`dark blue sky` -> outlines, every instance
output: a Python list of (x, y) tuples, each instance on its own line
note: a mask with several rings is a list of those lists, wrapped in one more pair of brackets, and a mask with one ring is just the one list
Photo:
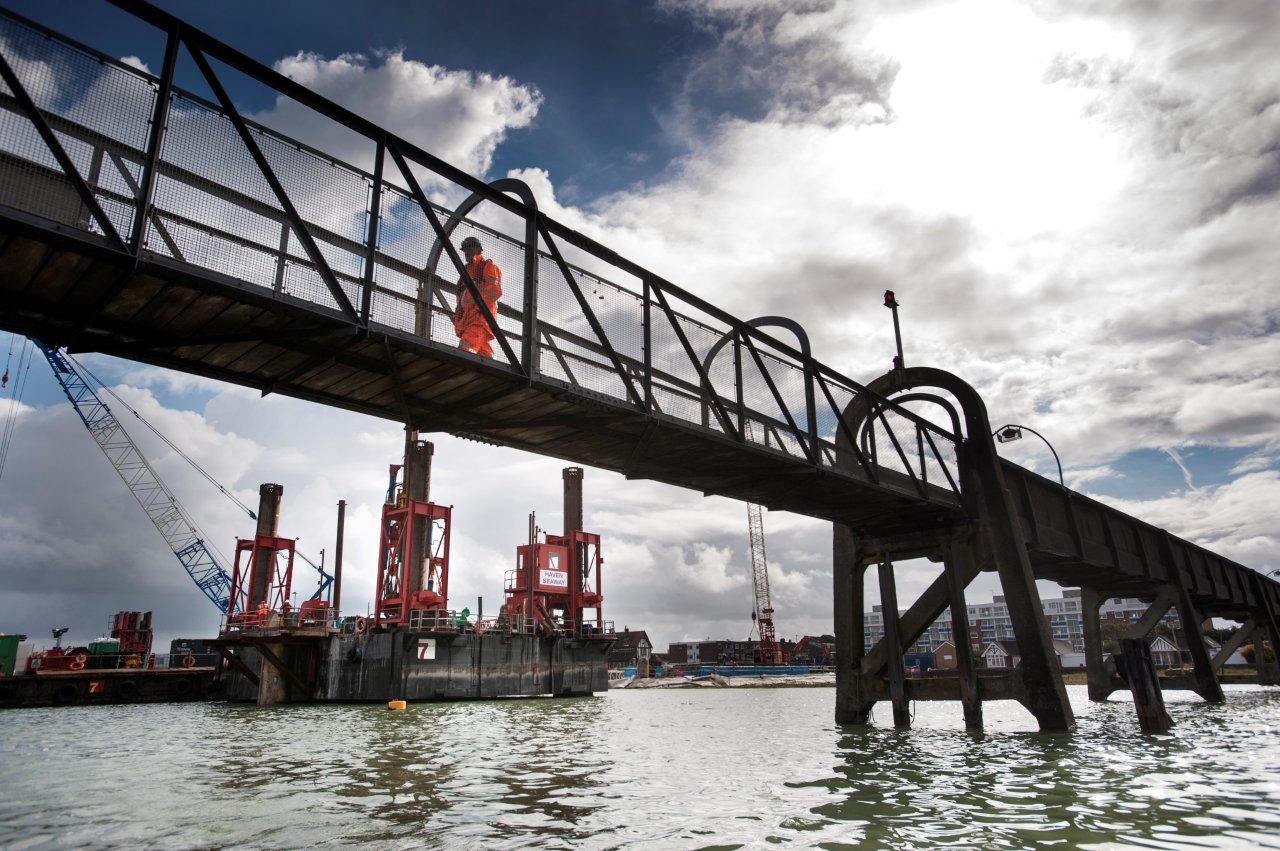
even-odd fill
[[(664, 135), (657, 116), (665, 109), (687, 61), (709, 47), (714, 35), (681, 16), (662, 12), (644, 0), (576, 0), (546, 5), (531, 3), (475, 4), (397, 0), (358, 3), (335, 0), (281, 0), (277, 2), (164, 0), (156, 4), (266, 64), (303, 50), (326, 56), (402, 48), (408, 58), (456, 69), (503, 75), (537, 87), (546, 98), (532, 127), (514, 131), (496, 153), (493, 174), (515, 167), (536, 166), (549, 169), (564, 200), (581, 203), (647, 178), (661, 170), (676, 151)], [(115, 56), (137, 55), (158, 72), (164, 45), (158, 32), (105, 3), (77, 1), (7, 0), (6, 5), (16, 12)], [(236, 75), (227, 75), (226, 83), (239, 104), (253, 112), (269, 105), (261, 90), (237, 84)], [(190, 61), (184, 55), (179, 80), (200, 93)]]

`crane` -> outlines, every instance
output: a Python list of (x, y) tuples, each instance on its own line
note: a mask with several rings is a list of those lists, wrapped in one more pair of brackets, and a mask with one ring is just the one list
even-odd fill
[[(225, 563), (206, 542), (207, 537), (151, 465), (89, 379), (114, 396), (111, 390), (68, 355), (37, 340), (33, 340), (50, 364), (55, 378), (92, 437), (200, 591), (222, 612), (226, 613), (231, 590), (231, 579)], [(137, 411), (130, 409), (134, 415), (250, 517), (256, 520), (256, 515), (192, 459), (141, 417)], [(312, 599), (320, 599), (332, 584), (333, 578), (311, 559), (300, 556), (320, 574), (319, 586)]]
[(748, 503), (748, 521), (755, 605), (752, 616), (759, 633), (759, 659), (762, 664), (782, 664), (781, 652), (776, 639), (768, 576), (766, 551), (762, 517), (763, 509), (758, 503)]

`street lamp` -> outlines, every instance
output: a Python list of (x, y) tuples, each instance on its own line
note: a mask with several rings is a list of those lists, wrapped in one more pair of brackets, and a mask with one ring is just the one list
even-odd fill
[(1021, 439), (1024, 430), (1033, 434), (1041, 439), (1053, 454), (1058, 470), (1060, 483), (1065, 489), (1065, 484), (1060, 459), (1055, 449), (1043, 435), (1027, 426), (1019, 424), (1007, 424), (993, 431), (993, 437), (1000, 443), (1009, 443)]

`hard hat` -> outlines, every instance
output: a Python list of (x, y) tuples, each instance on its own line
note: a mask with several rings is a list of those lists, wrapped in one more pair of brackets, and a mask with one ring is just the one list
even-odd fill
[(461, 246), (462, 250), (465, 251), (473, 247), (477, 250), (483, 250), (480, 241), (475, 236), (469, 236), (462, 241)]

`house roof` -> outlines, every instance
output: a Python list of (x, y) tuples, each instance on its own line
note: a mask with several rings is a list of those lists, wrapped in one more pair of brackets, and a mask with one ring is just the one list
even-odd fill
[(1020, 657), (1020, 652), (1015, 640), (997, 640), (989, 642), (984, 646), (983, 655), (991, 648), (995, 647), (1006, 655), (1013, 657)]
[(1069, 641), (1058, 639), (1053, 639), (1053, 648), (1056, 653), (1060, 654), (1075, 654), (1079, 652), (1075, 648)]
[(1178, 648), (1164, 636), (1157, 635), (1149, 642), (1152, 652), (1178, 652)]
[(642, 638), (652, 648), (652, 643), (649, 639), (645, 630), (635, 630), (637, 631), (624, 630), (624, 632), (617, 634), (613, 647), (614, 650), (629, 649), (634, 649), (638, 647)]

